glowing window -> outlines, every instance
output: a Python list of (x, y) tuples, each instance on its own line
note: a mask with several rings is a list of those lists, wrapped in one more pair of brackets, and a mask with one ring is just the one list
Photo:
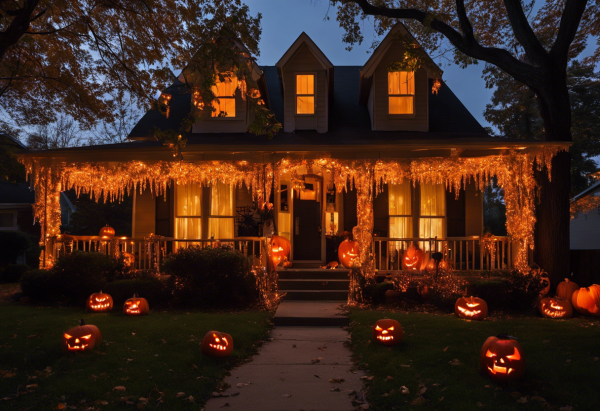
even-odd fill
[(315, 114), (314, 75), (309, 74), (307, 75), (296, 75), (296, 114)]
[(212, 105), (215, 110), (211, 114), (212, 117), (235, 117), (236, 114), (235, 109), (235, 93), (238, 83), (237, 77), (233, 76), (227, 78), (226, 77), (222, 83), (217, 77), (217, 83), (211, 89), (217, 99), (212, 101)]
[(389, 114), (414, 114), (414, 72), (409, 72), (401, 71), (399, 72), (388, 72), (388, 90), (389, 110)]

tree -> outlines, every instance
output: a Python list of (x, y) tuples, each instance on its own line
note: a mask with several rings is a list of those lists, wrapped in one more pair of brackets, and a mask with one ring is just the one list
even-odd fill
[[(583, 49), (589, 35), (600, 33), (600, 2), (596, 0), (588, 7), (588, 0), (549, 0), (535, 13), (533, 2), (524, 4), (519, 0), (485, 0), (473, 2), (442, 0), (435, 2), (426, 0), (331, 0), (337, 6), (337, 20), (346, 31), (344, 40), (351, 45), (362, 42), (361, 23), (367, 16), (374, 16), (376, 30), (384, 31), (399, 19), (404, 19), (424, 47), (431, 52), (450, 45), (454, 52), (454, 61), (464, 65), (480, 60), (498, 68), (533, 91), (537, 97), (546, 141), (572, 141), (570, 101), (566, 80), (566, 72), (569, 59)], [(540, 201), (543, 206), (537, 208), (536, 261), (550, 273), (553, 282), (569, 274), (569, 259), (563, 251), (569, 249), (569, 228), (570, 154), (562, 151), (552, 159), (551, 183), (545, 172), (537, 173), (540, 189)]]
[(38, 125), (35, 130), (27, 135), (26, 142), (28, 149), (33, 150), (43, 150), (63, 148), (81, 145), (84, 140), (81, 136), (80, 129), (77, 123), (71, 118), (61, 114), (54, 123)]
[(123, 91), (116, 91), (112, 93), (111, 105), (114, 109), (112, 121), (105, 121), (98, 125), (93, 131), (93, 138), (89, 139), (90, 144), (98, 143), (99, 144), (113, 144), (126, 142), (129, 134), (137, 122), (141, 118), (142, 114), (135, 106), (130, 97), (126, 96)]

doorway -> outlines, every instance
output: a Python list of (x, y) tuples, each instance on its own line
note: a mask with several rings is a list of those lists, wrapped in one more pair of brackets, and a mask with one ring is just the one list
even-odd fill
[(318, 261), (322, 261), (321, 250), (321, 244), (322, 240), (321, 231), (321, 203), (314, 199), (302, 199), (300, 195), (294, 195), (293, 206), (293, 260)]

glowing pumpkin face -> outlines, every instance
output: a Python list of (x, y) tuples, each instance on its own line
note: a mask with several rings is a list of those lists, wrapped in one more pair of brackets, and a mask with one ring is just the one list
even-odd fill
[(108, 312), (112, 310), (113, 306), (113, 301), (112, 297), (108, 294), (103, 293), (100, 290), (100, 293), (95, 293), (90, 296), (87, 301), (86, 306), (89, 311), (96, 312)]
[(542, 315), (547, 318), (571, 318), (573, 310), (571, 305), (568, 300), (566, 300), (555, 298), (551, 298), (547, 297), (549, 298), (544, 298), (539, 302), (538, 307), (539, 310)]
[(341, 264), (346, 268), (351, 268), (353, 261), (359, 257), (359, 245), (357, 241), (344, 240), (340, 244), (338, 248), (338, 257)]
[(462, 297), (456, 301), (455, 306), (455, 315), (461, 318), (475, 320), (483, 320), (486, 318), (488, 311), (487, 303), (483, 299), (479, 298), (472, 297), (468, 298)]
[(99, 233), (99, 237), (104, 240), (109, 240), (113, 238), (115, 234), (115, 230), (111, 227), (107, 225), (101, 229)]
[(209, 356), (222, 358), (227, 357), (231, 355), (233, 350), (233, 341), (232, 337), (228, 334), (215, 331), (209, 331), (202, 340), (201, 345), (201, 350), (202, 354)]
[(421, 250), (413, 245), (410, 245), (404, 253), (402, 257), (402, 270), (410, 270), (414, 271), (422, 269), (423, 258), (424, 258), (422, 250)]
[(80, 325), (69, 330), (62, 335), (62, 347), (64, 352), (79, 352), (92, 350), (95, 346), (100, 344), (102, 340), (101, 334), (98, 328), (93, 325), (86, 325), (82, 319)]
[(285, 237), (280, 236), (276, 235), (273, 235), (271, 241), (271, 248), (272, 262), (276, 268), (280, 263), (282, 261), (289, 256), (290, 248), (290, 244), (289, 240)]
[(123, 313), (130, 316), (144, 315), (149, 313), (149, 304), (145, 298), (140, 298), (134, 295), (134, 297), (125, 301), (123, 308)]
[(525, 373), (525, 359), (523, 355), (523, 350), (519, 343), (515, 339), (505, 336), (499, 336), (497, 337), (489, 337), (483, 345), (480, 355), (480, 367), (488, 376), (497, 381), (504, 381), (518, 379)]
[(399, 322), (395, 320), (391, 319), (382, 319), (377, 321), (372, 331), (372, 335), (374, 340), (386, 346), (393, 346), (398, 344), (402, 341), (403, 335), (403, 330)]

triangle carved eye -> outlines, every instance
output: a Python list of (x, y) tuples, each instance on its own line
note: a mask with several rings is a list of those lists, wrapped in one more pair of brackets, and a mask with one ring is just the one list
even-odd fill
[(69, 339), (73, 338), (72, 336), (66, 333), (65, 332), (64, 337), (65, 339)]

